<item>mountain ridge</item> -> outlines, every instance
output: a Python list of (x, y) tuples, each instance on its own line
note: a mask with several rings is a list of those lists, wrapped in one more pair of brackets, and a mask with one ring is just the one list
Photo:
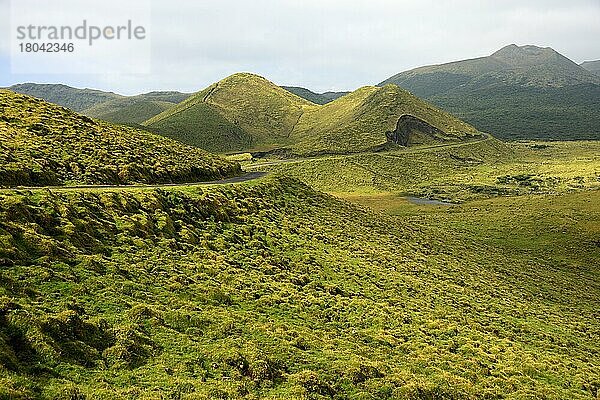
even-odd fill
[[(535, 67), (544, 64), (552, 63), (553, 72), (559, 72), (558, 81), (555, 85), (549, 85), (548, 79), (537, 82), (532, 82), (534, 86), (562, 86), (583, 83), (600, 84), (600, 79), (572, 61), (549, 47), (539, 47), (531, 45), (519, 46), (512, 44), (502, 48), (487, 56), (432, 65), (423, 66), (399, 73), (383, 81), (377, 85), (402, 82), (418, 73), (432, 73), (441, 72), (458, 74), (474, 78), (503, 71), (524, 71), (528, 68)], [(537, 71), (525, 71), (535, 77)], [(574, 72), (576, 76), (568, 76)]]
[(303, 87), (293, 86), (280, 86), (284, 89), (300, 97), (312, 102), (316, 104), (323, 105), (335, 100), (338, 98), (350, 93), (351, 92), (345, 91), (336, 92), (334, 91), (329, 91), (321, 93), (317, 93)]
[(155, 91), (133, 96), (129, 96), (106, 101), (84, 110), (85, 115), (115, 123), (119, 123), (131, 125), (140, 124), (146, 120), (174, 106), (189, 97), (189, 94), (172, 91)]
[(125, 96), (112, 92), (108, 92), (96, 89), (82, 88), (77, 88), (58, 83), (37, 83), (29, 82), (27, 83), (16, 84), (9, 87), (5, 88), (14, 92), (36, 97), (47, 101), (70, 109), (77, 112), (81, 112), (88, 108), (95, 106), (105, 101), (117, 99), (125, 97)]

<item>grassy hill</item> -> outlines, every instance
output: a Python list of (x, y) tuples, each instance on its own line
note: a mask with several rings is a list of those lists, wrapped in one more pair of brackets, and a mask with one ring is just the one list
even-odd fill
[(305, 108), (315, 105), (290, 93), (261, 77), (252, 74), (240, 73), (231, 76), (195, 94), (177, 106), (147, 121), (143, 124), (159, 133), (211, 151), (225, 152), (230, 151), (240, 151), (254, 148), (269, 149), (289, 144), (288, 138)]
[(600, 77), (586, 70), (550, 48), (510, 45), (486, 57), (418, 68), (398, 74), (382, 82), (381, 85), (394, 83), (452, 113), (483, 130), (505, 139), (522, 139), (535, 138), (559, 140), (564, 139), (596, 139), (599, 134), (600, 113), (596, 106), (600, 100)]
[(591, 72), (598, 74), (600, 73), (600, 60), (595, 60), (597, 61), (586, 61), (580, 64), (581, 67)]
[(47, 84), (25, 83), (11, 86), (8, 89), (15, 92), (39, 98), (75, 111), (80, 112), (110, 100), (120, 99), (124, 97), (115, 93), (91, 89), (80, 89), (60, 84)]
[(60, 84), (43, 84), (28, 83), (11, 86), (8, 90), (32, 96), (71, 109), (89, 117), (101, 119), (110, 122), (129, 125), (138, 125), (150, 118), (174, 106), (187, 98), (189, 94), (172, 91), (158, 91), (132, 96), (123, 96), (110, 92), (88, 89), (79, 89)]
[(185, 100), (190, 95), (178, 92), (152, 92), (135, 96), (122, 97), (117, 99), (107, 101), (86, 109), (82, 113), (88, 116), (115, 123), (134, 125), (138, 125), (145, 121)]
[(471, 126), (423, 101), (394, 85), (387, 85), (382, 88), (372, 87), (364, 87), (323, 106), (313, 108), (302, 115), (290, 136), (296, 143), (292, 148), (294, 152), (303, 153), (335, 152), (340, 153), (370, 150), (389, 143), (386, 134), (396, 130), (400, 117), (406, 115), (416, 116), (439, 130), (439, 135), (423, 135), (418, 127), (410, 127), (410, 145), (444, 141), (461, 140), (480, 135), (478, 131)]
[(159, 136), (135, 129), (112, 125), (77, 114), (67, 109), (35, 98), (5, 90), (0, 90), (0, 186), (33, 185), (58, 185), (72, 183), (95, 183), (116, 184), (166, 182), (180, 182), (218, 179), (240, 173), (239, 166), (205, 152)]
[[(170, 137), (217, 152), (278, 150), (300, 155), (321, 153), (352, 152), (368, 150), (386, 145), (390, 141), (387, 135), (400, 129), (407, 135), (416, 138), (410, 143), (414, 144), (429, 140), (460, 140), (479, 135), (476, 129), (393, 85), (382, 88), (365, 87), (322, 106), (317, 105), (295, 95), (256, 75), (243, 73), (233, 75), (192, 96), (177, 106), (150, 119), (144, 123), (149, 129)], [(437, 135), (422, 135), (416, 125), (398, 127), (398, 121), (402, 115), (416, 116), (423, 124), (436, 128)]]
[(349, 93), (350, 92), (334, 92), (316, 93), (308, 89), (300, 87), (288, 86), (280, 86), (284, 89), (298, 96), (311, 102), (316, 104), (323, 105), (328, 103), (332, 101)]

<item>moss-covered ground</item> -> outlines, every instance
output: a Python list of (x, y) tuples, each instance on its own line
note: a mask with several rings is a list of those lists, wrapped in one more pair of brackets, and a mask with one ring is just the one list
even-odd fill
[(598, 230), (600, 219), (598, 191), (581, 191), (480, 200), (448, 207), (423, 207), (404, 203), (396, 197), (382, 204), (363, 196), (350, 202), (318, 192), (292, 178), (274, 176), (231, 186), (114, 191), (22, 192), (0, 195), (0, 398), (201, 399), (229, 398), (268, 399), (595, 399), (600, 387), (600, 326), (598, 322), (600, 291)]

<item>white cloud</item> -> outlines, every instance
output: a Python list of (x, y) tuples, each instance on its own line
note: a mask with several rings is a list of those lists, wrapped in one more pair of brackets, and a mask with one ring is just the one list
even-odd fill
[(534, 0), (526, 3), (514, 0), (498, 2), (470, 0), (437, 1), (359, 0), (238, 0), (206, 1), (182, 0), (175, 2), (153, 0), (152, 45), (152, 75), (64, 77), (64, 82), (130, 93), (154, 89), (197, 90), (236, 71), (253, 71), (279, 83), (302, 85), (315, 90), (350, 89), (367, 84), (374, 84), (397, 72), (417, 66), (486, 55), (509, 43), (551, 46), (577, 62), (587, 59), (600, 59), (600, 23), (600, 3), (596, 0), (572, 0), (568, 2), (553, 0)]

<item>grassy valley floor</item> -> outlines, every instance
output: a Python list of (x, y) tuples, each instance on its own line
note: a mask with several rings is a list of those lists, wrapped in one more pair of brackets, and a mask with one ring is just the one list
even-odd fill
[[(264, 178), (230, 185), (124, 189), (4, 191), (0, 193), (0, 398), (15, 399), (460, 399), (597, 399), (600, 394), (600, 243), (600, 193), (598, 189), (598, 143), (526, 143), (509, 146), (492, 139), (458, 146), (269, 163), (257, 168), (277, 171)], [(402, 197), (408, 194), (445, 199), (463, 203), (435, 207), (411, 204)], [(325, 194), (284, 173), (295, 176), (337, 196)]]
[(504, 143), (491, 138), (473, 143), (464, 143), (448, 146), (419, 147), (396, 151), (292, 160), (274, 160), (246, 162), (245, 169), (278, 172), (293, 176), (320, 190), (339, 195), (380, 195), (384, 198), (408, 195), (459, 202), (501, 196), (511, 196), (527, 194), (560, 193), (589, 189), (600, 188), (600, 141), (560, 142), (542, 142)]

